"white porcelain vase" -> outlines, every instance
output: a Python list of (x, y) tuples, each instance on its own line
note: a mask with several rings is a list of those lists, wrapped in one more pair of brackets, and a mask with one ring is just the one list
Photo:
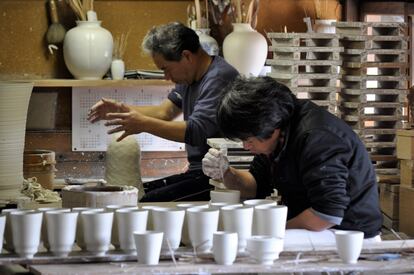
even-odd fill
[(337, 21), (334, 19), (316, 19), (315, 22), (314, 28), (315, 32), (320, 33), (335, 33), (336, 31), (336, 29), (334, 25), (331, 24)]
[(33, 87), (33, 83), (17, 82), (4, 82), (0, 81), (0, 199), (7, 200), (14, 200), (19, 196), (21, 187), (23, 183), (23, 157), (25, 138), (26, 123), (28, 107), (31, 94)]
[(77, 26), (69, 30), (66, 34), (63, 45), (63, 50), (65, 63), (68, 69), (76, 79), (95, 80), (103, 77), (111, 66), (113, 45), (113, 37), (109, 31), (101, 27), (101, 21), (77, 21)]
[(195, 30), (198, 36), (199, 36), (199, 40), (202, 48), (211, 56), (218, 55), (219, 53), (219, 47), (217, 41), (211, 36), (210, 35), (210, 29), (206, 28), (199, 28)]
[(241, 75), (248, 76), (258, 76), (262, 69), (265, 63), (268, 51), (267, 41), (263, 35), (253, 29), (250, 24), (244, 23), (233, 23), (233, 32), (227, 35), (223, 43), (223, 53), (225, 60), (238, 70)]
[(119, 59), (116, 59), (112, 61), (111, 66), (111, 75), (113, 80), (121, 80), (124, 78), (125, 68), (125, 64), (123, 60)]

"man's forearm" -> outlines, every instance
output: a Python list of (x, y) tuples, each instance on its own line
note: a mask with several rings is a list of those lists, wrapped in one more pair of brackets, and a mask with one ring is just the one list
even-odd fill
[(224, 176), (224, 184), (228, 189), (232, 189), (239, 190), (242, 198), (254, 198), (256, 195), (256, 189), (257, 187), (256, 182), (253, 176), (250, 172), (237, 169), (230, 167), (226, 172)]
[(185, 134), (187, 123), (184, 121), (166, 121), (159, 119), (151, 117), (147, 117), (146, 125), (144, 130), (146, 132), (162, 138), (178, 142), (184, 142)]
[(310, 208), (304, 211), (295, 217), (287, 221), (286, 228), (291, 229), (305, 229), (313, 231), (321, 231), (329, 228), (333, 226), (334, 224), (328, 222), (322, 219), (313, 213)]

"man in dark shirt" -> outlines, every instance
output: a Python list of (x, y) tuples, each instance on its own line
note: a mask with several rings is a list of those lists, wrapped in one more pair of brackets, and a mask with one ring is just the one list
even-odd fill
[(228, 162), (221, 152), (211, 148), (203, 160), (203, 171), (211, 177), (220, 179), (220, 175), (224, 175), (224, 183), (228, 189), (239, 189), (244, 198), (263, 198), (271, 193), (275, 187), (282, 196), (283, 203), (288, 206), (288, 215), (287, 228), (298, 228), (319, 231), (331, 228), (363, 231), (366, 238), (373, 238), (379, 235), (382, 223), (382, 217), (379, 205), (378, 188), (374, 169), (366, 149), (360, 139), (346, 123), (310, 101), (297, 99), (287, 87), (268, 77), (246, 79), (238, 78), (226, 90), (218, 106), (217, 115), (218, 124), (225, 137), (242, 140), (244, 148), (256, 154), (249, 171), (241, 171), (228, 166)]
[[(142, 45), (144, 51), (150, 54), (156, 66), (163, 71), (167, 80), (173, 81), (176, 85), (165, 100), (158, 106), (135, 106), (127, 105), (111, 100), (103, 99), (92, 107), (88, 119), (93, 122), (103, 119), (109, 120), (104, 125), (111, 126), (118, 126), (107, 133), (123, 132), (118, 141), (129, 135), (145, 132), (170, 140), (181, 142), (185, 142), (188, 156), (189, 168), (185, 173), (172, 176), (145, 184), (146, 193), (140, 201), (209, 200), (209, 192), (212, 187), (208, 182), (209, 178), (203, 174), (201, 161), (208, 149), (206, 139), (220, 136), (216, 122), (216, 107), (223, 88), (238, 75), (237, 71), (219, 56), (210, 56), (201, 48), (197, 34), (191, 29), (180, 23), (168, 23), (151, 29), (144, 38)], [(184, 121), (172, 121), (183, 112)]]

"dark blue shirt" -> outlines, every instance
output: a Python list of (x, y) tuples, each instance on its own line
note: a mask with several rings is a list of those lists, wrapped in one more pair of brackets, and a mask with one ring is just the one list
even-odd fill
[(183, 111), (184, 120), (188, 123), (185, 134), (185, 138), (186, 148), (190, 165), (190, 170), (197, 169), (201, 169), (201, 160), (207, 152), (209, 148), (206, 142), (207, 138), (219, 137), (219, 133), (216, 118), (216, 109), (218, 101), (222, 93), (224, 87), (228, 85), (238, 74), (237, 70), (230, 65), (222, 58), (218, 56), (214, 56), (208, 70), (202, 78), (202, 79), (189, 85), (177, 84), (167, 97)]

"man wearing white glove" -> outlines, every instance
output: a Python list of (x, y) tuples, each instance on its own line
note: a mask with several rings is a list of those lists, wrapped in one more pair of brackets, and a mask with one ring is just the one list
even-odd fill
[(223, 178), (225, 174), (229, 168), (229, 163), (227, 158), (223, 153), (222, 151), (212, 148), (211, 148), (202, 160), (202, 167), (204, 174), (210, 177), (215, 180), (223, 181)]
[(230, 167), (224, 157), (216, 150), (209, 150), (202, 163), (204, 173), (214, 178), (224, 178), (224, 185), (229, 189), (241, 190), (241, 198), (265, 198), (276, 188), (282, 196), (282, 203), (288, 206), (288, 215), (287, 228), (297, 228), (315, 231), (321, 231), (329, 228), (364, 231), (364, 238), (376, 238), (380, 232), (382, 224), (382, 216), (379, 205), (378, 187), (374, 168), (364, 145), (357, 135), (346, 123), (309, 100), (296, 98), (289, 88), (269, 77), (238, 78), (227, 87), (217, 107), (217, 122), (220, 130), (225, 138), (241, 140), (245, 149), (256, 155), (250, 166), (249, 172)]
[(252, 175), (247, 171), (238, 170), (233, 168), (229, 166), (229, 162), (227, 156), (225, 156), (223, 152), (214, 148), (210, 148), (209, 150), (202, 160), (202, 167), (204, 174), (215, 180), (221, 181), (228, 189), (236, 189), (240, 190), (241, 197), (248, 198), (254, 196), (255, 192), (255, 185), (250, 184), (251, 181), (254, 180)]

